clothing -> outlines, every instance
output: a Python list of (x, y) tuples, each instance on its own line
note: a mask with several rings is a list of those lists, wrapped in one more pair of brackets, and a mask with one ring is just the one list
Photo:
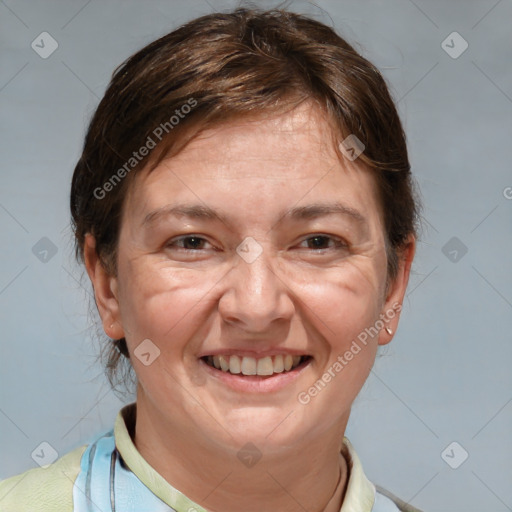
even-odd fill
[[(0, 482), (0, 512), (188, 512), (206, 512), (204, 508), (196, 504), (172, 486), (150, 466), (137, 450), (132, 439), (135, 424), (136, 404), (130, 404), (119, 411), (114, 428), (88, 445), (77, 448), (46, 467), (33, 469)], [(336, 506), (333, 510), (341, 512), (421, 512), (402, 502), (385, 490), (372, 484), (364, 474), (358, 456), (348, 439), (344, 437), (343, 452), (349, 471), (347, 487), (341, 510)], [(327, 508), (340, 501), (343, 490), (340, 484)]]

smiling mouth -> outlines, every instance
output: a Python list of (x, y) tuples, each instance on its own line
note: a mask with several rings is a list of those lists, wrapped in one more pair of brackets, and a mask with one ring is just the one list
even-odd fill
[(214, 356), (205, 356), (201, 358), (204, 362), (213, 368), (226, 373), (248, 376), (269, 376), (292, 371), (308, 362), (312, 356), (292, 356), (288, 354), (286, 355), (267, 356), (258, 359), (251, 357), (233, 355), (227, 356), (218, 355)]

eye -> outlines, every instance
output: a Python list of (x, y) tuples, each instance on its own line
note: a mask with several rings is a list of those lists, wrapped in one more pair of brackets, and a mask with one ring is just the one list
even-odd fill
[[(307, 243), (310, 249), (318, 250), (335, 249), (345, 249), (349, 246), (344, 240), (326, 235), (315, 235), (302, 241), (301, 243)], [(328, 242), (332, 243), (331, 247), (325, 245), (330, 243)]]
[[(315, 235), (302, 241), (301, 244), (307, 243), (308, 247), (305, 248), (322, 251), (329, 249), (345, 249), (349, 246), (344, 240), (326, 235)], [(194, 235), (187, 235), (171, 240), (165, 247), (181, 249), (187, 251), (199, 251), (205, 248), (204, 245), (209, 243), (205, 238)]]
[(208, 243), (207, 239), (194, 235), (190, 235), (186, 236), (183, 236), (170, 241), (165, 247), (172, 248), (177, 248), (179, 249), (195, 251), (203, 249), (204, 243)]

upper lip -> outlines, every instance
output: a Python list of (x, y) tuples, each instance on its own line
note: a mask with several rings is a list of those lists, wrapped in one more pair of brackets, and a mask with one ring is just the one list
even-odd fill
[(278, 348), (262, 350), (254, 350), (230, 348), (230, 349), (224, 348), (226, 349), (214, 349), (200, 353), (198, 357), (201, 358), (209, 356), (228, 356), (235, 355), (243, 357), (261, 358), (269, 356), (270, 357), (279, 355), (304, 356), (309, 356), (309, 354), (303, 350), (297, 349), (278, 349)]

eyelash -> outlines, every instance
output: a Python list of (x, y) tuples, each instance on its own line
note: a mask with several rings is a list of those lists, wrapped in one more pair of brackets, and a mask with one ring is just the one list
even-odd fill
[[(303, 243), (313, 239), (326, 239), (334, 242), (335, 247), (328, 248), (312, 249), (314, 251), (318, 253), (322, 250), (322, 253), (330, 249), (339, 250), (348, 248), (348, 244), (343, 240), (339, 238), (328, 235), (319, 234), (317, 235), (313, 235), (301, 241)], [(208, 242), (205, 238), (199, 236), (193, 235), (187, 235), (175, 239), (166, 245), (166, 247), (171, 248), (176, 247), (182, 250), (196, 252), (201, 249), (187, 249), (183, 247), (177, 247), (176, 243), (184, 241), (188, 239), (195, 239)]]

